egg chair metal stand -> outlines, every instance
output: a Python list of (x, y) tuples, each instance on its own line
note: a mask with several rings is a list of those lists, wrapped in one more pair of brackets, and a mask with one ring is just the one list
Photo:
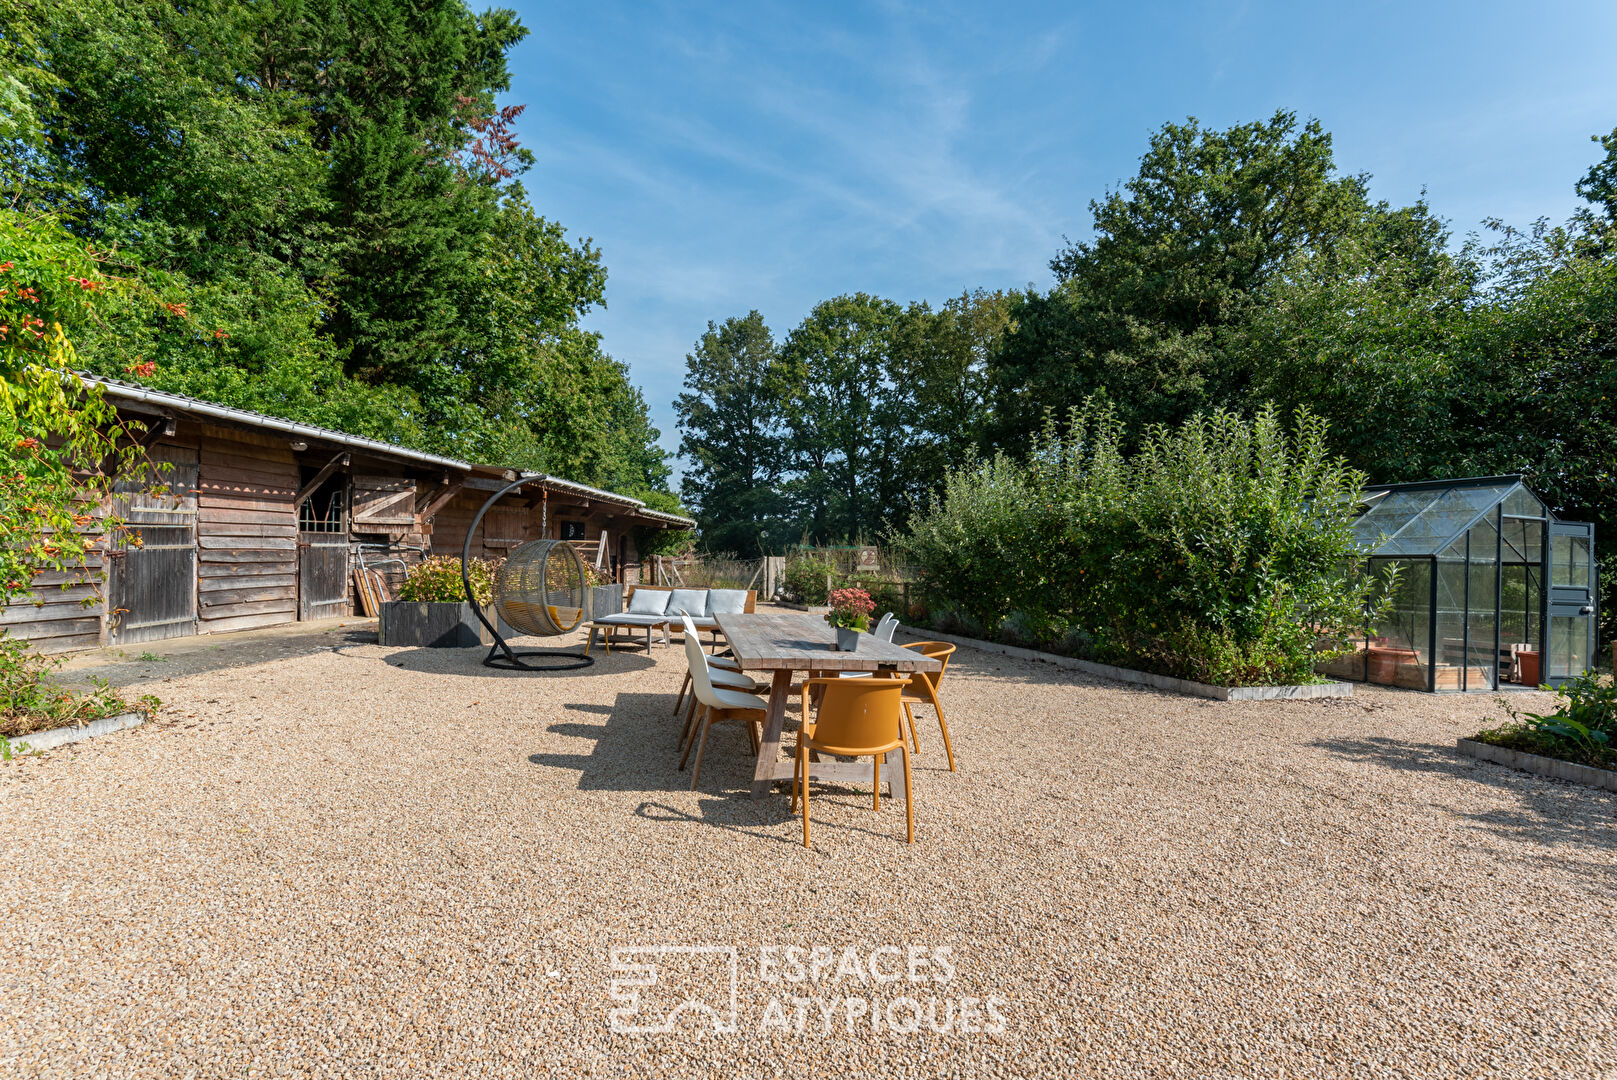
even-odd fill
[[(490, 630), (494, 643), (482, 664), (494, 668), (535, 672), (556, 672), (586, 668), (594, 663), (593, 657), (561, 649), (514, 649), (500, 633), (500, 623), (526, 634), (545, 637), (563, 635), (578, 626), (584, 617), (588, 601), (582, 561), (571, 545), (561, 540), (539, 539), (521, 544), (509, 554), (494, 578), (494, 605), (496, 615), (492, 622), (478, 603), (470, 604), (475, 615)], [(469, 573), (471, 543), (487, 511), (504, 495), (528, 481), (520, 478), (491, 495), (477, 513), (467, 531), (462, 554), (462, 573), (467, 597), (473, 596)]]

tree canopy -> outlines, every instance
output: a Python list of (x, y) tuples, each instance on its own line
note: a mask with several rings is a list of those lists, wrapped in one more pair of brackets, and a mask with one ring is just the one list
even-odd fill
[[(768, 439), (750, 443), (779, 473), (726, 471), (737, 429), (693, 408), (679, 414), (691, 463), (683, 487), (708, 531), (730, 549), (767, 527), (772, 537), (834, 542), (902, 527), (949, 472), (972, 456), (1026, 458), (1051, 418), (1104, 404), (1130, 450), (1152, 429), (1218, 411), (1254, 418), (1272, 406), (1289, 416), (1302, 407), (1328, 424), (1329, 447), (1377, 483), (1492, 473), (1522, 473), (1563, 517), (1596, 521), (1600, 553), (1617, 554), (1617, 451), (1609, 435), (1617, 421), (1617, 130), (1594, 138), (1603, 156), (1571, 184), (1585, 203), (1565, 225), (1490, 222), (1459, 242), (1423, 199), (1399, 208), (1370, 197), (1370, 176), (1339, 170), (1328, 131), (1285, 110), (1265, 119), (1217, 131), (1191, 119), (1151, 133), (1137, 174), (1090, 204), (1094, 234), (1055, 253), (1049, 290), (963, 294), (939, 309), (856, 293), (822, 302), (777, 346), (757, 319), (769, 379), (734, 371), (722, 378), (756, 384), (730, 400), (765, 422)], [(1617, 608), (1609, 583), (1603, 612)]]
[(474, 13), (460, 0), (293, 0), (272, 4), (155, 4), (129, 0), (71, 0), (55, 6), (3, 0), (0, 179), (20, 213), (53, 215), (110, 264), (134, 272), (171, 307), (132, 309), (115, 301), (77, 336), (78, 362), (97, 373), (127, 377), (156, 365), (142, 380), (162, 388), (431, 450), (545, 470), (639, 495), (666, 491), (668, 471), (640, 393), (580, 319), (604, 300), (606, 271), (600, 252), (532, 208), (519, 180), (533, 159), (512, 135), (522, 105), (501, 104), (510, 84), (507, 55), (528, 31), (508, 9)]

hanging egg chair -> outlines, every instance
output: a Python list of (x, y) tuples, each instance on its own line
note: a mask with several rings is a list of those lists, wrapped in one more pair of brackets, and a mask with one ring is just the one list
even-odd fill
[[(573, 631), (586, 615), (588, 585), (584, 565), (571, 544), (553, 538), (527, 541), (511, 551), (497, 572), (493, 583), (493, 600), (497, 618), (492, 623), (477, 604), (471, 605), (475, 614), (493, 634), (494, 644), (483, 663), (487, 666), (511, 670), (558, 671), (578, 669), (595, 663), (592, 657), (558, 649), (514, 650), (500, 634), (499, 622), (523, 634), (542, 637), (560, 636)], [(463, 578), (468, 596), (473, 595), (469, 576), (470, 544), (484, 515), (503, 495), (527, 481), (519, 478), (490, 497), (470, 524), (463, 548)]]

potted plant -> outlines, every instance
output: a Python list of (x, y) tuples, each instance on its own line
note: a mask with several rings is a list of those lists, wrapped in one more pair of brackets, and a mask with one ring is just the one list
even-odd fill
[(868, 593), (862, 589), (850, 587), (831, 591), (828, 598), (830, 609), (824, 619), (837, 630), (834, 648), (838, 651), (856, 651), (858, 646), (858, 635), (867, 630), (875, 605)]
[[(396, 601), (383, 603), (379, 628), (379, 642), (383, 645), (408, 645), (430, 647), (466, 647), (491, 644), (492, 638), (467, 601), (458, 557), (436, 556), (427, 559), (411, 569)], [(496, 563), (473, 559), (468, 568), (476, 603), (493, 619), (492, 599)]]

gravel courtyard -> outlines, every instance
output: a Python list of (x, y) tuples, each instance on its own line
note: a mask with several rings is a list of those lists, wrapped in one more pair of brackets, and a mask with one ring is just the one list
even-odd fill
[[(1231, 704), (1172, 697), (975, 651), (960, 652), (944, 685), (960, 772), (948, 773), (935, 723), (921, 723), (915, 846), (903, 844), (903, 804), (836, 787), (815, 798), (814, 850), (806, 851), (785, 795), (753, 803), (741, 728), (715, 728), (699, 791), (676, 768), (679, 725), (669, 712), (685, 666), (679, 648), (617, 653), (583, 672), (547, 677), (487, 671), (477, 650), (384, 649), (354, 627), (149, 646), (168, 661), (97, 659), (118, 682), (153, 689), (167, 704), (155, 725), (0, 766), (10, 857), (0, 887), (6, 942), (0, 954), (0, 1076), (1447, 1077), (1617, 1077), (1617, 798), (1456, 757), (1452, 743), (1500, 712), (1493, 700), (1367, 689), (1348, 702)], [(692, 1010), (667, 1033), (614, 1033), (609, 1018), (647, 1027), (688, 996), (708, 1002), (726, 1022), (734, 955), (734, 1032)], [(650, 946), (719, 946), (666, 955), (635, 1009), (634, 969)]]

